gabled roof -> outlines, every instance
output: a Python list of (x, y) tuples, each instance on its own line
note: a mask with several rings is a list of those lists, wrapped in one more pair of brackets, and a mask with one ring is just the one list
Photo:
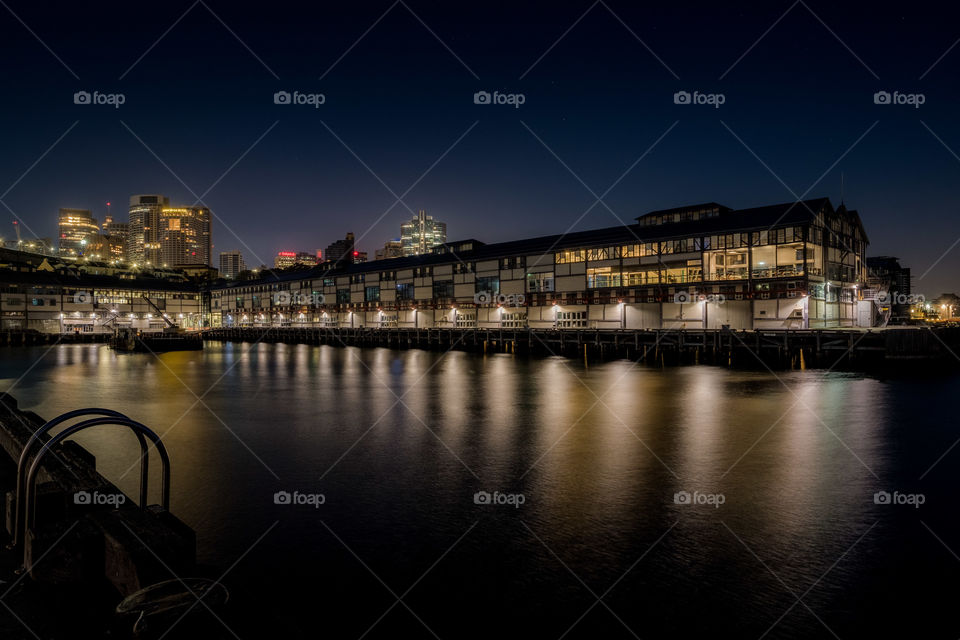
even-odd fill
[(9, 284), (22, 284), (32, 286), (57, 286), (78, 289), (86, 288), (147, 290), (162, 291), (197, 292), (200, 290), (197, 284), (189, 282), (178, 282), (170, 280), (155, 278), (144, 278), (128, 279), (110, 275), (89, 274), (64, 270), (54, 272), (44, 271), (28, 271), (0, 270), (0, 281)]
[(718, 209), (722, 214), (733, 210), (716, 202), (705, 203), (676, 207), (668, 209), (651, 211), (636, 218), (638, 220), (651, 216), (688, 212), (689, 211), (700, 211), (708, 209)]

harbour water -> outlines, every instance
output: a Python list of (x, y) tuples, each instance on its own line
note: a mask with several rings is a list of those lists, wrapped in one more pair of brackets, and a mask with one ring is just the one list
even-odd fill
[[(938, 375), (885, 378), (821, 370), (766, 372), (707, 366), (653, 368), (621, 360), (594, 364), (564, 359), (276, 344), (208, 343), (203, 351), (121, 355), (100, 344), (0, 349), (0, 386), (43, 417), (89, 405), (118, 409), (162, 434), (173, 461), (172, 511), (198, 532), (199, 561), (219, 568), (228, 587), (252, 594), (283, 625), (282, 637), (398, 637), (643, 637), (849, 638), (907, 633), (914, 637), (956, 637), (960, 631), (952, 587), (960, 578), (960, 519), (956, 516), (960, 482), (959, 377)], [(137, 442), (125, 431), (105, 429), (78, 438), (97, 457), (100, 471), (133, 497), (138, 485)]]

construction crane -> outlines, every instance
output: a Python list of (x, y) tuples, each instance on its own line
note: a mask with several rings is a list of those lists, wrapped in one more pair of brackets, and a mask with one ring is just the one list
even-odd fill
[(147, 302), (149, 306), (157, 312), (167, 325), (168, 330), (178, 331), (179, 327), (176, 323), (172, 322), (156, 304), (147, 296), (143, 294), (142, 298)]

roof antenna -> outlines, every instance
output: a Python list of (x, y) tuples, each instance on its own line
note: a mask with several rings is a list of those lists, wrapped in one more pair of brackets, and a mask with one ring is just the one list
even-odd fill
[(841, 182), (840, 199), (840, 203), (842, 207), (844, 203), (844, 175), (842, 171), (841, 174)]

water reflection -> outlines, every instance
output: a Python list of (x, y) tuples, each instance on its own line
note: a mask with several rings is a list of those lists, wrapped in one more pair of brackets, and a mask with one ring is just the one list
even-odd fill
[[(277, 518), (283, 522), (275, 537), (245, 562), (250, 577), (282, 562), (293, 574), (318, 570), (297, 554), (333, 554), (319, 517), (353, 541), (366, 561), (399, 579), (411, 581), (475, 521), (481, 534), (448, 561), (454, 567), (523, 572), (526, 577), (496, 596), (543, 609), (548, 626), (563, 618), (565, 598), (583, 596), (546, 578), (565, 570), (523, 526), (538, 532), (569, 568), (601, 592), (668, 530), (670, 534), (644, 570), (623, 583), (667, 612), (679, 605), (665, 596), (711, 583), (721, 590), (705, 606), (737, 614), (747, 629), (762, 631), (776, 618), (765, 612), (784, 598), (784, 589), (744, 546), (749, 546), (792, 585), (806, 590), (877, 518), (871, 495), (888, 478), (899, 476), (904, 444), (889, 437), (906, 415), (897, 385), (855, 375), (809, 371), (771, 374), (710, 367), (651, 369), (623, 361), (591, 365), (559, 358), (527, 360), (507, 356), (262, 344), (210, 344), (202, 351), (148, 355), (115, 353), (99, 345), (3, 350), (0, 373), (9, 387), (39, 356), (40, 360), (12, 390), (23, 406), (47, 417), (85, 405), (121, 409), (162, 433), (173, 461), (173, 510), (199, 532), (201, 560), (228, 565)], [(137, 442), (127, 434), (108, 430), (84, 433), (79, 440), (96, 455), (101, 473), (135, 495)], [(325, 492), (329, 500), (323, 513), (276, 508), (273, 492), (292, 488)], [(478, 510), (471, 497), (479, 489), (525, 493), (523, 510)], [(835, 597), (858, 579), (856, 571), (825, 576), (819, 606), (838, 607)], [(677, 505), (674, 492), (721, 492), (727, 500), (721, 509)], [(456, 585), (476, 597), (492, 597), (483, 587)], [(361, 587), (345, 564), (342, 584)], [(159, 465), (153, 465), (153, 500), (158, 499)], [(426, 588), (455, 611), (441, 587)], [(550, 592), (546, 596), (528, 592), (533, 584)], [(479, 540), (503, 542), (497, 551)], [(686, 630), (710, 628), (689, 622)], [(954, 433), (937, 436), (948, 444)]]

